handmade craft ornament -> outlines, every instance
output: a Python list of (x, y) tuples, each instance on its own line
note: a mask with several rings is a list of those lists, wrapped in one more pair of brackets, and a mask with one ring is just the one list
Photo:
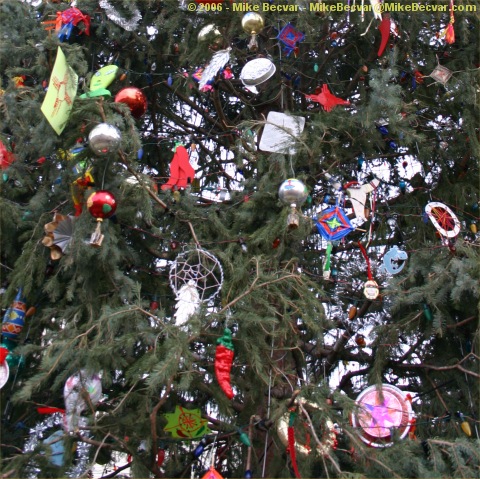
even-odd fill
[(257, 58), (246, 63), (242, 69), (240, 75), (240, 79), (245, 87), (254, 94), (259, 94), (257, 87), (265, 82), (274, 75), (276, 68), (272, 61), (267, 58)]
[(443, 236), (450, 239), (454, 238), (459, 234), (461, 227), (459, 220), (449, 207), (442, 203), (438, 202), (429, 202), (425, 208), (425, 212), (438, 232)]
[(52, 71), (47, 92), (41, 107), (42, 112), (56, 133), (60, 136), (66, 125), (71, 111), (73, 107), (73, 102), (76, 96), (77, 90), (78, 76), (68, 64), (62, 49), (58, 47), (55, 63)]
[(342, 99), (333, 95), (330, 91), (327, 84), (323, 84), (321, 88), (317, 88), (316, 94), (306, 95), (305, 96), (306, 99), (317, 102), (323, 107), (325, 111), (330, 112), (335, 106), (342, 105), (346, 106), (350, 105), (350, 102)]
[(184, 439), (194, 439), (211, 433), (211, 431), (208, 427), (208, 421), (202, 418), (201, 411), (200, 409), (187, 409), (177, 405), (174, 412), (165, 414), (164, 415), (167, 420), (167, 423), (164, 428), (164, 431), (171, 433), (172, 437)]
[(215, 466), (210, 466), (209, 470), (203, 475), (201, 479), (224, 479), (224, 477), (213, 467)]
[(80, 426), (79, 422), (81, 413), (98, 403), (102, 397), (102, 384), (99, 375), (95, 373), (92, 374), (83, 369), (68, 378), (64, 386), (64, 394), (65, 410), (64, 427), (67, 432), (75, 432)]
[(43, 445), (47, 446), (49, 450), (47, 454), (50, 463), (58, 467), (62, 467), (64, 464), (64, 458), (65, 448), (63, 439), (64, 433), (62, 430), (58, 430), (43, 441)]
[(118, 151), (121, 144), (121, 132), (116, 126), (106, 123), (100, 123), (91, 130), (88, 137), (89, 146), (94, 153), (99, 156), (105, 156)]
[(445, 85), (451, 77), (452, 75), (452, 71), (445, 67), (439, 64), (437, 64), (437, 65), (429, 76), (435, 80), (436, 81)]
[(455, 23), (454, 14), (454, 0), (450, 0), (449, 5), (449, 11), (450, 19), (448, 24), (441, 36), (445, 38), (446, 43), (451, 44), (455, 43), (454, 21)]
[(334, 206), (323, 211), (320, 217), (316, 222), (316, 226), (318, 231), (323, 237), (329, 241), (336, 241), (341, 239), (351, 232), (354, 229), (344, 211), (338, 206)]
[(351, 201), (352, 205), (356, 218), (364, 221), (366, 220), (365, 215), (366, 203), (367, 195), (376, 190), (381, 180), (375, 179), (370, 182), (359, 186), (350, 185), (346, 189), (346, 193), (349, 197)]
[(23, 288), (19, 288), (12, 304), (6, 311), (3, 318), (2, 327), (2, 336), (5, 338), (16, 340), (23, 328), (25, 323), (26, 309), (26, 300), (23, 294)]
[(178, 325), (183, 325), (198, 308), (201, 303), (210, 301), (215, 298), (220, 291), (223, 281), (223, 270), (218, 260), (215, 256), (203, 249), (198, 247), (182, 252), (171, 265), (169, 276), (170, 284), (176, 296), (177, 301), (175, 318)]
[(75, 212), (75, 216), (78, 216), (82, 213), (84, 201), (84, 196), (90, 196), (92, 188), (95, 186), (95, 182), (91, 172), (91, 167), (85, 171), (84, 174), (72, 182), (71, 188), (72, 198), (74, 205)]
[(184, 188), (191, 184), (194, 178), (195, 172), (194, 168), (190, 164), (188, 152), (184, 146), (180, 144), (176, 144), (174, 151), (174, 155), (170, 164), (170, 177), (167, 183), (161, 186), (161, 190), (176, 190)]
[(97, 226), (95, 231), (92, 235), (90, 241), (90, 245), (97, 247), (100, 247), (105, 236), (101, 232), (101, 224), (103, 220), (113, 216), (116, 210), (117, 204), (116, 200), (113, 194), (106, 190), (99, 190), (99, 191), (92, 193), (87, 200), (86, 204), (89, 212), (97, 221)]
[(370, 300), (374, 300), (378, 297), (379, 293), (379, 291), (378, 284), (373, 280), (369, 280), (365, 282), (363, 292), (365, 297)]
[(44, 229), (46, 234), (42, 240), (42, 244), (50, 249), (50, 256), (53, 261), (58, 260), (61, 258), (68, 248), (71, 242), (73, 234), (73, 226), (74, 218), (68, 214), (67, 216), (56, 213), (55, 214), (52, 222), (45, 224)]
[(362, 441), (370, 446), (380, 448), (388, 447), (393, 445), (392, 437), (393, 430), (397, 430), (395, 436), (403, 439), (408, 436), (410, 430), (413, 424), (414, 416), (411, 405), (411, 399), (395, 386), (384, 384), (378, 386), (372, 386), (366, 389), (357, 397), (356, 402), (358, 408), (357, 412), (352, 415), (352, 425), (357, 431)]
[(60, 42), (70, 39), (73, 28), (77, 26), (81, 23), (83, 23), (85, 29), (79, 29), (79, 33), (80, 35), (84, 33), (89, 36), (90, 34), (90, 25), (91, 21), (89, 15), (82, 13), (79, 9), (72, 7), (60, 12), (58, 10), (55, 27)]
[(128, 106), (133, 117), (138, 119), (142, 117), (145, 113), (147, 109), (147, 99), (145, 95), (141, 89), (134, 87), (127, 87), (120, 90), (116, 95), (114, 101), (118, 103), (122, 103)]
[(281, 30), (277, 37), (277, 39), (281, 41), (285, 47), (284, 50), (288, 57), (296, 48), (298, 43), (302, 42), (306, 36), (302, 32), (298, 31), (291, 23), (287, 23)]
[(248, 49), (253, 51), (258, 49), (258, 45), (257, 36), (263, 29), (264, 25), (264, 21), (263, 17), (259, 14), (255, 12), (247, 12), (242, 19), (242, 27), (245, 32), (252, 36), (248, 44)]
[(383, 256), (383, 269), (390, 274), (394, 275), (400, 273), (403, 269), (406, 263), (408, 256), (406, 252), (398, 249), (399, 248), (395, 245)]
[(111, 92), (106, 88), (117, 78), (119, 67), (115, 65), (106, 65), (95, 72), (90, 81), (89, 90), (88, 92), (81, 95), (80, 96), (81, 99), (97, 97), (102, 96), (111, 97)]
[(230, 59), (230, 53), (231, 49), (230, 47), (226, 49), (216, 52), (209, 63), (204, 69), (202, 73), (201, 78), (199, 82), (199, 89), (202, 90), (208, 83), (213, 81), (218, 73), (226, 66)]
[[(372, 10), (375, 19), (382, 20), (382, 0), (370, 0), (371, 8), (371, 12)], [(362, 0), (362, 4), (363, 2), (363, 0)]]
[(326, 280), (330, 279), (331, 271), (331, 254), (333, 249), (333, 245), (331, 241), (328, 241), (327, 244), (323, 269), (323, 278)]
[[(294, 436), (294, 446), (295, 452), (302, 456), (307, 456), (315, 452), (322, 456), (326, 455), (337, 446), (337, 433), (333, 422), (327, 417), (321, 424), (320, 444), (311, 445), (300, 443)], [(294, 423), (290, 425), (291, 417), (290, 413), (285, 413), (279, 420), (277, 424), (277, 432), (280, 440), (285, 446), (289, 447), (289, 428), (291, 437), (292, 428), (294, 428)], [(318, 404), (308, 401), (302, 398), (296, 400), (296, 408), (299, 410), (298, 415), (302, 415), (300, 404), (308, 413), (308, 409), (312, 412), (322, 410)]]
[(296, 150), (295, 143), (302, 133), (305, 125), (305, 117), (294, 116), (279, 112), (270, 111), (267, 116), (267, 120), (263, 130), (259, 145), (260, 151), (283, 153), (295, 154)]

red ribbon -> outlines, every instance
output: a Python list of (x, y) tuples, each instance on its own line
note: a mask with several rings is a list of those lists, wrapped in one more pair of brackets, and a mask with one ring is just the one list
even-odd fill
[(65, 414), (65, 409), (58, 408), (54, 407), (37, 407), (37, 412), (40, 414), (45, 414), (45, 415), (49, 414), (60, 413)]
[(298, 468), (298, 467), (296, 459), (295, 440), (295, 436), (294, 427), (289, 425), (288, 430), (288, 450), (290, 455), (293, 471), (294, 469), (295, 477), (297, 478), (301, 478)]

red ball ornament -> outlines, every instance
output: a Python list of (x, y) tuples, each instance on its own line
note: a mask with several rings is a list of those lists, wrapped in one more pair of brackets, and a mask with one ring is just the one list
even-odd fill
[(129, 108), (133, 117), (139, 118), (145, 114), (147, 107), (147, 100), (145, 94), (139, 88), (133, 87), (126, 87), (121, 90), (116, 94), (115, 98), (115, 102), (123, 103), (127, 105)]
[(7, 150), (7, 149), (3, 142), (0, 141), (0, 169), (4, 170), (8, 168), (15, 159), (15, 157), (13, 153)]
[(101, 190), (91, 194), (87, 200), (87, 206), (88, 210), (92, 216), (96, 218), (101, 220), (106, 219), (112, 216), (115, 212), (117, 205), (115, 198), (112, 193), (106, 190)]

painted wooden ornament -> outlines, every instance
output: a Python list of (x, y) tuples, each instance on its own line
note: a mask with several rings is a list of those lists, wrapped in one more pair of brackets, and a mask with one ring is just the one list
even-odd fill
[(383, 260), (383, 269), (390, 274), (394, 275), (400, 273), (403, 269), (406, 263), (408, 256), (406, 252), (398, 249), (399, 248), (395, 245), (384, 255)]
[(11, 306), (6, 310), (2, 324), (2, 337), (10, 339), (16, 339), (22, 330), (25, 322), (26, 304), (22, 288), (19, 288), (16, 296)]
[(373, 280), (369, 280), (365, 282), (363, 292), (365, 297), (370, 300), (374, 300), (378, 297), (379, 293), (379, 291), (378, 284)]
[(208, 421), (202, 418), (201, 409), (187, 409), (177, 405), (173, 413), (168, 413), (164, 415), (167, 420), (167, 423), (164, 428), (164, 431), (171, 433), (173, 438), (197, 438), (205, 435), (211, 433), (211, 431), (208, 427)]
[[(297, 454), (304, 456), (309, 456), (314, 450), (317, 454), (324, 455), (328, 454), (331, 449), (336, 447), (337, 443), (337, 433), (334, 424), (330, 419), (325, 419), (321, 425), (322, 433), (320, 437), (321, 444), (312, 445), (300, 443), (296, 438), (294, 442), (294, 447)], [(290, 413), (285, 413), (279, 420), (277, 426), (277, 432), (280, 439), (283, 444), (288, 447), (289, 445), (288, 436), (288, 432), (290, 426)], [(317, 411), (321, 409), (319, 405), (301, 398), (296, 401), (297, 405), (301, 404), (306, 410)]]
[(357, 397), (356, 402), (358, 409), (356, 413), (352, 415), (351, 421), (353, 426), (357, 431), (362, 441), (370, 446), (380, 448), (388, 447), (393, 445), (392, 437), (393, 437), (392, 431), (396, 430), (395, 436), (404, 439), (408, 435), (410, 430), (414, 423), (414, 414), (412, 408), (410, 399), (398, 388), (394, 386), (386, 384), (379, 386), (371, 386), (366, 389)]

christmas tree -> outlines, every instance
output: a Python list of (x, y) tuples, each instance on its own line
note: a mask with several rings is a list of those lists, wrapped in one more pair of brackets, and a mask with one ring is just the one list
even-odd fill
[(479, 1), (365, 2), (197, 0), (79, 0), (75, 2), (5, 0), (0, 4), (2, 89), (0, 99), (2, 342), (0, 350), (2, 423), (2, 477), (240, 477), (478, 477), (480, 470), (479, 436), (479, 235)]

